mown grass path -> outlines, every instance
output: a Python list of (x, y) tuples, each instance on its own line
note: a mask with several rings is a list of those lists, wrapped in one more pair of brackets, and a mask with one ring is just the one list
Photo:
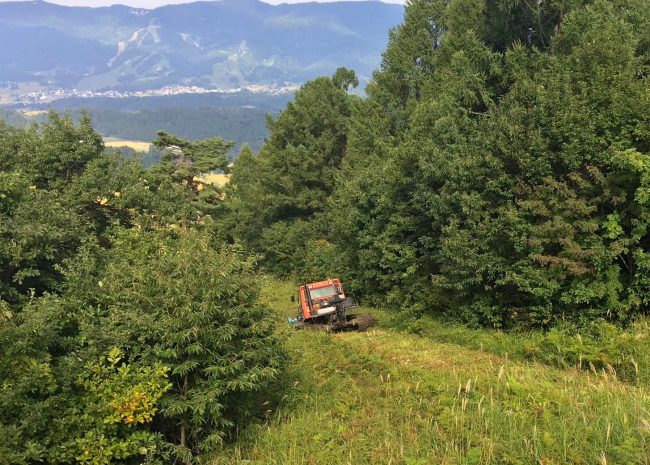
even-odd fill
[[(224, 450), (214, 463), (261, 464), (516, 464), (650, 464), (650, 392), (644, 387), (627, 385), (609, 376), (574, 370), (563, 370), (537, 364), (521, 362), (452, 344), (443, 344), (417, 336), (380, 328), (364, 333), (329, 334), (305, 331), (288, 333), (287, 340), (291, 360), (282, 388), (284, 396), (277, 406), (269, 405), (268, 422), (248, 427), (237, 442)], [(282, 317), (291, 312), (288, 296), (292, 289), (276, 283), (264, 293)]]

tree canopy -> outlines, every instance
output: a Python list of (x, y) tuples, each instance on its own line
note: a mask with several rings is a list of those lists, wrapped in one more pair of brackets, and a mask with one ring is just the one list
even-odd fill
[[(276, 122), (270, 122), (270, 136), (257, 159), (242, 157), (242, 164), (258, 164), (246, 181), (257, 193), (245, 201), (244, 187), (235, 185), (231, 203), (236, 214), (256, 210), (253, 229), (243, 225), (234, 235), (265, 257), (267, 268), (283, 274), (304, 274), (307, 254), (326, 254), (359, 294), (422, 312), (442, 314), (476, 324), (499, 326), (547, 326), (564, 319), (581, 320), (603, 317), (623, 321), (647, 311), (646, 258), (648, 242), (645, 190), (649, 138), (648, 43), (650, 22), (642, 0), (538, 2), (491, 0), (414, 0), (407, 3), (403, 23), (391, 31), (381, 67), (376, 71), (363, 99), (345, 95), (337, 84), (346, 72), (306, 84)], [(332, 104), (331, 95), (337, 95), (343, 106)]]
[(261, 282), (252, 260), (235, 247), (216, 241), (209, 228), (223, 193), (194, 179), (195, 175), (224, 165), (229, 144), (220, 139), (190, 142), (162, 133), (156, 143), (167, 148), (175, 145), (165, 162), (148, 169), (104, 149), (102, 140), (85, 117), (76, 125), (69, 115), (52, 114), (45, 124), (17, 130), (0, 123), (0, 372), (0, 462), (18, 464), (45, 463), (84, 464), (192, 462), (221, 443), (238, 426), (254, 417), (259, 409), (254, 400), (282, 371), (282, 350), (271, 313), (257, 302)]

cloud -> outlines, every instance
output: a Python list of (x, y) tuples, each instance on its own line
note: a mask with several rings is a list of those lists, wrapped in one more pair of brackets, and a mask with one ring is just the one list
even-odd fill
[[(153, 8), (164, 5), (169, 4), (190, 3), (196, 0), (47, 0), (52, 3), (69, 6), (87, 6), (91, 7), (108, 6), (115, 4), (125, 4), (129, 6), (141, 8)], [(265, 2), (276, 5), (283, 3), (303, 3), (306, 1), (329, 2), (342, 0), (261, 0)], [(404, 4), (406, 0), (380, 0), (386, 3)], [(347, 1), (365, 1), (363, 0), (344, 0)], [(0, 2), (5, 1), (13, 1), (11, 0), (0, 0)]]

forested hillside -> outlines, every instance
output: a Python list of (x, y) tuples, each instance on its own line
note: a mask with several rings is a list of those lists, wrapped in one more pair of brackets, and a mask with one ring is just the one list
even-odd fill
[(190, 142), (162, 133), (154, 144), (166, 152), (161, 163), (146, 171), (140, 164), (104, 151), (102, 139), (84, 116), (77, 126), (70, 118), (52, 113), (47, 123), (21, 130), (0, 123), (0, 438), (0, 462), (8, 464), (55, 463), (67, 464), (152, 463), (191, 462), (193, 457), (215, 448), (225, 437), (257, 413), (256, 394), (281, 374), (282, 349), (274, 332), (274, 316), (257, 302), (260, 284), (253, 261), (239, 249), (216, 241), (210, 231), (211, 218), (218, 216), (222, 195), (217, 189), (194, 180), (197, 174), (226, 168), (229, 144), (219, 138)]
[(0, 109), (0, 120), (5, 122), (13, 126), (23, 127), (28, 124), (27, 120), (23, 117), (17, 112), (12, 110), (4, 109)]
[[(355, 72), (344, 67), (304, 84), (283, 111), (267, 120), (268, 136), (257, 153), (245, 145), (233, 167), (228, 168), (229, 137), (190, 140), (160, 131), (152, 143), (164, 154), (150, 169), (106, 150), (88, 115), (75, 119), (51, 113), (46, 122), (23, 129), (0, 123), (0, 439), (0, 462), (15, 464), (211, 463), (350, 464), (650, 464), (650, 325), (650, 17), (646, 0), (575, 0), (531, 3), (525, 0), (412, 0), (406, 4), (403, 24), (389, 31), (389, 45), (363, 97), (352, 90), (360, 84)], [(364, 334), (293, 333), (284, 324), (296, 283), (337, 276), (379, 322), (379, 328)], [(224, 189), (201, 183), (200, 175), (217, 169), (232, 172)]]
[(242, 91), (235, 93), (188, 94), (153, 97), (69, 99), (56, 100), (50, 107), (60, 111), (72, 110), (76, 116), (83, 109), (91, 116), (95, 129), (104, 135), (134, 140), (148, 141), (156, 137), (156, 132), (163, 130), (191, 140), (215, 137), (221, 137), (235, 142), (235, 149), (231, 155), (236, 155), (245, 143), (258, 151), (267, 135), (266, 114), (276, 115), (292, 98), (291, 94), (272, 95)]
[(257, 150), (261, 147), (267, 134), (266, 123), (266, 111), (253, 108), (173, 108), (169, 107), (135, 112), (124, 112), (89, 108), (88, 112), (97, 131), (106, 136), (110, 136), (133, 140), (149, 141), (155, 138), (158, 131), (171, 132), (179, 136), (193, 140), (215, 137), (221, 137), (235, 142), (237, 151), (231, 155), (236, 155), (244, 143)]
[[(77, 109), (73, 107), (61, 109), (62, 113), (68, 110), (76, 122), (84, 112), (90, 117), (95, 130), (104, 136), (135, 141), (152, 141), (159, 131), (173, 133), (181, 137), (193, 140), (221, 137), (235, 143), (229, 155), (233, 159), (245, 144), (256, 150), (260, 149), (268, 133), (266, 125), (266, 114), (276, 115), (280, 111), (280, 107), (264, 109), (249, 107), (162, 107), (129, 111), (90, 107)], [(33, 122), (47, 122), (47, 112), (38, 110), (22, 112), (6, 109), (0, 109), (0, 119), (15, 127), (26, 127)]]
[(560, 321), (589, 322), (600, 317), (623, 323), (647, 312), (649, 286), (648, 181), (650, 156), (650, 96), (648, 74), (650, 59), (650, 16), (643, 0), (611, 0), (531, 3), (527, 2), (420, 0), (406, 5), (404, 23), (390, 32), (389, 46), (364, 98), (347, 95), (339, 78), (315, 80), (301, 88), (294, 102), (270, 126), (270, 137), (257, 158), (244, 154), (233, 169), (233, 179), (226, 202), (231, 210), (233, 226), (224, 228), (253, 251), (261, 253), (267, 268), (273, 272), (306, 276), (341, 272), (366, 299), (409, 308), (416, 313), (436, 314), (473, 324), (500, 327), (547, 327)]
[(272, 4), (257, 0), (219, 0), (168, 4), (149, 9), (117, 4), (96, 8), (60, 5), (43, 1), (4, 1), (0, 3), (0, 73), (0, 90), (16, 89), (13, 95), (23, 95), (32, 90), (72, 89), (97, 92), (112, 90), (127, 92), (171, 86), (198, 86), (210, 89), (236, 89), (262, 86), (267, 90), (305, 81), (344, 65), (356, 67), (364, 79), (368, 79), (386, 43), (386, 30), (399, 22), (402, 6), (376, 1), (352, 2), (311, 2)]

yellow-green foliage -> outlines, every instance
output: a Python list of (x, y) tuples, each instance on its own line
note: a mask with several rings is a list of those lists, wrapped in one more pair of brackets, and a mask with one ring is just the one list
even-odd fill
[(105, 465), (137, 456), (147, 456), (157, 451), (157, 436), (147, 431), (137, 428), (137, 426), (152, 422), (157, 412), (160, 399), (171, 387), (167, 377), (168, 369), (161, 364), (151, 367), (138, 367), (124, 363), (122, 350), (115, 348), (109, 352), (107, 357), (98, 364), (88, 365), (79, 380), (79, 385), (84, 388), (83, 402), (86, 406), (83, 416), (93, 426), (88, 428), (84, 436), (76, 439), (77, 454), (75, 458), (80, 464)]
[[(608, 373), (556, 368), (511, 358), (411, 334), (396, 332), (381, 326), (366, 333), (329, 334), (309, 331), (290, 333), (289, 344), (291, 360), (286, 382), (286, 396), (278, 406), (269, 406), (268, 422), (247, 428), (235, 443), (215, 457), (213, 464), (398, 464), (409, 465), (442, 464), (650, 464), (650, 389), (623, 383)], [(289, 297), (295, 290), (293, 285), (270, 282), (265, 289), (265, 298), (283, 318), (294, 313)], [(382, 321), (386, 316), (381, 312), (374, 312)]]
[(93, 400), (94, 404), (103, 409), (103, 424), (118, 424), (122, 423), (128, 425), (150, 423), (158, 410), (157, 404), (163, 394), (171, 388), (171, 384), (167, 380), (168, 369), (162, 365), (146, 368), (135, 368), (122, 362), (123, 354), (119, 348), (113, 348), (104, 361), (97, 365), (91, 365), (79, 381)]

